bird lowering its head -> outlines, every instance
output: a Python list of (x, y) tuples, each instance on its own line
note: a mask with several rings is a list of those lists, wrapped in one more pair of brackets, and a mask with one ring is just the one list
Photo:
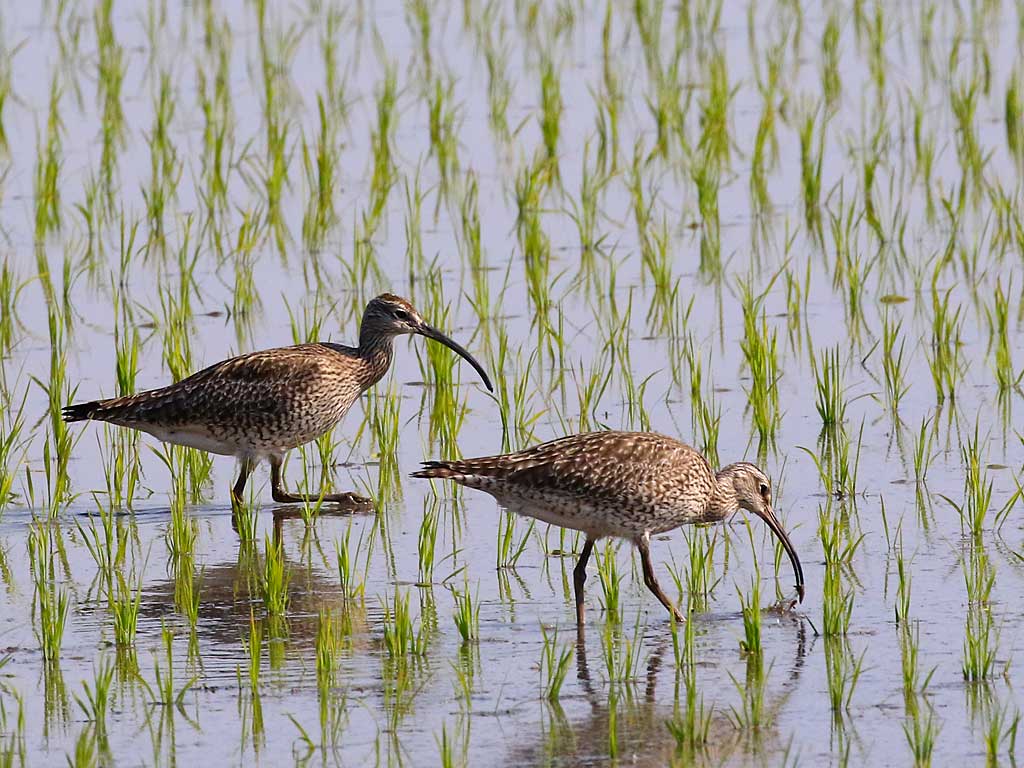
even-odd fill
[(717, 473), (716, 480), (719, 487), (719, 495), (725, 503), (717, 510), (723, 516), (739, 508), (754, 514), (761, 518), (779, 540), (790, 558), (796, 577), (796, 587), (799, 598), (803, 600), (805, 588), (802, 567), (792, 544), (773, 510), (771, 481), (761, 469), (749, 462), (738, 462), (727, 466)]
[(469, 363), (478, 372), (489, 391), (493, 391), (493, 386), (483, 367), (467, 350), (443, 333), (429, 325), (408, 300), (386, 292), (374, 298), (367, 305), (360, 328), (360, 346), (371, 345), (379, 341), (389, 341), (397, 336), (408, 334), (420, 335), (438, 342), (449, 348)]

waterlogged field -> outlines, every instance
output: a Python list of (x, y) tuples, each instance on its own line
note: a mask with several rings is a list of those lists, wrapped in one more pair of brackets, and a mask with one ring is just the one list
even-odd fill
[[(439, 765), (722, 764), (993, 765), (1014, 762), (1021, 706), (1022, 472), (1024, 69), (1021, 6), (1008, 2), (715, 2), (481, 2), (59, 2), (4, 4), (0, 21), (0, 765), (338, 764)], [(234, 531), (229, 500), (234, 464), (100, 424), (62, 424), (62, 405), (159, 386), (235, 353), (315, 339), (354, 343), (366, 300), (386, 289), (405, 296), (482, 360), (497, 384), (492, 397), (449, 351), (420, 339), (400, 343), (393, 369), (332, 434), (292, 455), (285, 474), (291, 488), (357, 490), (376, 499), (372, 513), (353, 515), (314, 505), (274, 506), (262, 466)], [(806, 566), (808, 598), (791, 612), (792, 572), (764, 525), (739, 513), (720, 526), (681, 530), (654, 541), (657, 574), (690, 619), (677, 627), (647, 591), (631, 546), (601, 542), (591, 566), (585, 641), (577, 641), (570, 574), (581, 538), (507, 515), (486, 495), (407, 478), (420, 459), (498, 453), (575, 431), (606, 428), (659, 430), (697, 446), (717, 465), (746, 457), (774, 477), (776, 506)]]

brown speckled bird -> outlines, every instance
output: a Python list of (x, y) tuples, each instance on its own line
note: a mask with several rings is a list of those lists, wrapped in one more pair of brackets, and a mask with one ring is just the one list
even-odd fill
[(772, 509), (770, 480), (757, 466), (744, 462), (730, 464), (715, 473), (700, 452), (672, 438), (660, 434), (605, 431), (570, 436), (505, 455), (449, 461), (424, 462), (424, 469), (414, 473), (413, 477), (450, 479), (462, 485), (486, 491), (512, 512), (583, 532), (587, 537), (574, 572), (577, 623), (582, 626), (584, 619), (583, 588), (586, 577), (586, 566), (596, 540), (610, 535), (631, 540), (640, 552), (645, 585), (680, 622), (684, 618), (658, 584), (650, 558), (650, 537), (685, 524), (718, 522), (741, 508), (761, 517), (785, 547), (795, 571), (797, 593), (801, 601), (805, 592), (802, 568), (794, 548)]
[[(394, 337), (413, 333), (440, 342), (471, 363), (489, 390), (493, 389), (485, 370), (463, 347), (426, 323), (408, 300), (386, 293), (370, 301), (361, 320), (358, 348), (323, 342), (257, 351), (222, 361), (171, 385), (129, 396), (69, 405), (63, 412), (64, 421), (97, 420), (147, 432), (163, 441), (223, 455), (235, 455), (241, 462), (240, 474), (231, 491), (233, 504), (240, 504), (248, 477), (261, 459), (270, 460), (272, 493), (275, 502), (289, 503), (318, 500), (319, 496), (303, 496), (284, 491), (280, 470), (286, 451), (322, 436), (340, 422), (359, 396), (383, 377), (392, 362)], [(352, 493), (326, 494), (323, 501), (362, 504), (369, 500)]]

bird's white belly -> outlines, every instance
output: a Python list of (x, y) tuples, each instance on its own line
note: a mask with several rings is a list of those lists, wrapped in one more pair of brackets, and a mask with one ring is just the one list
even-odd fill
[(188, 447), (220, 455), (239, 455), (246, 452), (233, 442), (220, 440), (210, 435), (186, 429), (181, 429), (153, 426), (146, 426), (145, 431), (164, 442)]

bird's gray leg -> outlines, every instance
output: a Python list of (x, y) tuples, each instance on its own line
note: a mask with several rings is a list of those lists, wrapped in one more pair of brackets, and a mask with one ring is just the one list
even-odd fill
[(275, 502), (282, 503), (317, 503), (321, 501), (331, 503), (338, 503), (356, 505), (364, 505), (372, 503), (370, 499), (351, 492), (347, 493), (325, 494), (321, 500), (318, 494), (307, 495), (290, 493), (284, 490), (282, 479), (282, 469), (283, 457), (273, 455), (270, 459), (271, 469), (271, 481), (272, 497)]
[(248, 457), (242, 457), (241, 462), (239, 475), (231, 491), (231, 498), (233, 507), (241, 507), (244, 502), (244, 492), (247, 481), (250, 475), (257, 465), (256, 461)]
[(658, 599), (669, 612), (673, 614), (677, 622), (682, 623), (685, 619), (678, 609), (663, 591), (656, 578), (650, 557), (649, 536), (645, 534), (644, 536), (636, 540), (635, 544), (640, 553), (645, 585)]
[(588, 537), (585, 542), (581, 553), (573, 572), (574, 587), (577, 621), (578, 628), (581, 629), (584, 625), (584, 615), (585, 613), (583, 593), (584, 586), (586, 579), (586, 567), (594, 545), (594, 541)]

